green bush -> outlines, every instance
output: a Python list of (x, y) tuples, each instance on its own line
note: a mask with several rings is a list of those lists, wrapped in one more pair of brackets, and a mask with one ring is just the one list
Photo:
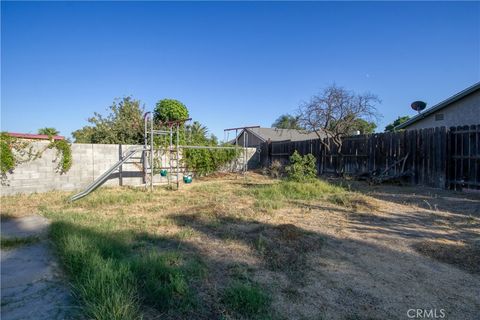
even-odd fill
[(291, 157), (290, 155), (290, 164), (285, 169), (288, 179), (294, 181), (306, 181), (315, 179), (317, 175), (316, 162), (316, 158), (312, 154), (308, 154), (302, 157), (296, 150)]
[(214, 172), (218, 170), (224, 165), (234, 160), (239, 155), (240, 151), (233, 149), (185, 149), (183, 162), (184, 161), (186, 165), (188, 170), (194, 172), (200, 176), (208, 174)]

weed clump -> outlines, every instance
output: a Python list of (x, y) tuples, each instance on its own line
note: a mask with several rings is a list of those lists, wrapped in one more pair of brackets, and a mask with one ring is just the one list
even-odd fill
[(29, 236), (31, 237), (17, 238), (11, 238), (1, 237), (0, 244), (0, 248), (5, 250), (12, 249), (16, 247), (32, 244), (37, 242), (40, 240), (39, 237), (33, 236)]
[(262, 289), (258, 284), (250, 282), (242, 282), (237, 280), (230, 285), (224, 292), (224, 302), (230, 310), (250, 318), (255, 318), (264, 319), (267, 313), (272, 298), (265, 292)]
[(263, 174), (270, 177), (274, 179), (278, 179), (284, 176), (285, 174), (285, 170), (283, 164), (278, 160), (274, 160), (269, 166), (263, 169)]
[(290, 200), (314, 200), (329, 199), (329, 196), (333, 196), (336, 195), (344, 197), (348, 196), (343, 188), (333, 185), (321, 180), (316, 179), (306, 182), (301, 182), (286, 180), (277, 183), (266, 185), (260, 185), (250, 190), (256, 199), (255, 206), (260, 209), (268, 211), (283, 208)]

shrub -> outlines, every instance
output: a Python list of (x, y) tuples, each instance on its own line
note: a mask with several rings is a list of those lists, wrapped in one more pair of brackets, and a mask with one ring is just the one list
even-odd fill
[(316, 158), (312, 154), (308, 154), (302, 157), (296, 150), (291, 157), (290, 155), (290, 164), (285, 169), (289, 180), (298, 181), (306, 181), (315, 179), (317, 174), (316, 165)]
[(184, 156), (183, 160), (185, 163), (189, 171), (193, 171), (200, 176), (208, 174), (219, 170), (223, 166), (232, 161), (239, 156), (240, 151), (233, 149), (188, 149), (184, 151)]
[(276, 160), (274, 160), (268, 168), (265, 168), (264, 173), (266, 175), (272, 178), (277, 179), (282, 177), (285, 173), (284, 167), (282, 163), (280, 161)]

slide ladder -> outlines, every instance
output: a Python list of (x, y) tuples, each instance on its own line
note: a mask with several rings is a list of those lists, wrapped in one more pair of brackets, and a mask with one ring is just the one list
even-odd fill
[(142, 147), (135, 146), (128, 149), (123, 155), (120, 160), (116, 163), (100, 176), (97, 178), (81, 192), (72, 196), (69, 200), (72, 202), (84, 197), (96, 189), (100, 185), (115, 171), (124, 163), (129, 159), (136, 153), (146, 149)]

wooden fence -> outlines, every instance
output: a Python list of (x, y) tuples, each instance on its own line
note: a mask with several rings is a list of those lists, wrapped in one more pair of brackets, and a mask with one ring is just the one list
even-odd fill
[(354, 175), (378, 173), (384, 173), (393, 176), (403, 173), (407, 173), (411, 183), (441, 188), (459, 189), (466, 188), (480, 189), (480, 125), (473, 125), (446, 129), (445, 127), (403, 131), (392, 133), (383, 133), (346, 137), (343, 142), (340, 154), (334, 144), (330, 143), (329, 151), (319, 139), (293, 142), (289, 141), (266, 143), (260, 146), (261, 164), (266, 167), (274, 160), (278, 160), (284, 163), (288, 163), (289, 156), (296, 150), (303, 155), (310, 153), (317, 157), (318, 174), (338, 172)]

